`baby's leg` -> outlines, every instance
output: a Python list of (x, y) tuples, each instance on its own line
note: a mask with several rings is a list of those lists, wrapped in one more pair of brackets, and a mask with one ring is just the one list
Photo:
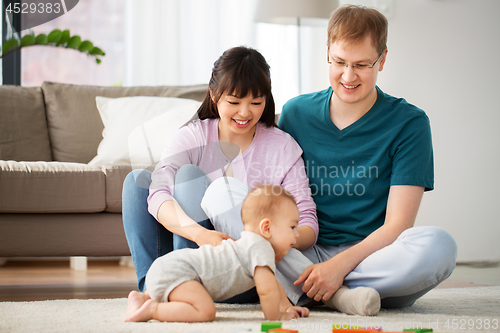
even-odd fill
[(158, 320), (165, 321), (192, 322), (201, 322), (212, 321), (215, 319), (216, 311), (215, 305), (211, 297), (202, 284), (196, 281), (188, 281), (181, 284), (170, 293), (168, 303), (161, 303), (158, 309)]
[(341, 312), (354, 315), (373, 316), (379, 312), (381, 304), (380, 296), (375, 289), (366, 287), (361, 287), (350, 289), (345, 286), (341, 286), (335, 294), (327, 301), (323, 303), (330, 308), (337, 310)]
[(150, 319), (154, 319), (166, 322), (201, 322), (212, 321), (215, 317), (215, 304), (206, 290), (198, 281), (187, 281), (176, 287), (169, 295), (169, 302), (159, 303), (151, 299), (148, 300), (131, 316), (129, 321), (146, 321)]

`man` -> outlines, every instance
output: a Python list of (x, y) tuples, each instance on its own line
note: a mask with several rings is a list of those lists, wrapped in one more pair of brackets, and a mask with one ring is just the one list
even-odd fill
[(303, 149), (305, 164), (317, 210), (320, 230), (317, 244), (300, 254), (292, 250), (279, 267), (284, 276), (281, 281), (293, 303), (303, 304), (314, 299), (335, 308), (329, 301), (340, 286), (373, 288), (379, 293), (382, 307), (401, 307), (410, 305), (449, 276), (455, 267), (456, 243), (448, 232), (438, 227), (413, 227), (424, 191), (431, 191), (434, 185), (432, 141), (429, 121), (424, 111), (406, 102), (386, 94), (376, 86), (377, 74), (383, 70), (387, 56), (387, 19), (375, 9), (351, 5), (338, 8), (331, 16), (328, 27), (328, 55), (330, 87), (325, 90), (296, 97), (285, 104), (279, 120), (278, 126), (293, 136)]

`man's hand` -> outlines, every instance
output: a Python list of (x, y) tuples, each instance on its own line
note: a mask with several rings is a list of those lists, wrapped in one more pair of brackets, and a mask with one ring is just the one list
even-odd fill
[(280, 320), (289, 320), (302, 317), (306, 317), (309, 316), (309, 309), (304, 307), (292, 306), (285, 310), (287, 311), (281, 313), (281, 317)]
[(302, 288), (309, 298), (313, 299), (318, 302), (322, 300), (326, 301), (330, 299), (337, 290), (342, 286), (344, 278), (350, 272), (342, 268), (343, 266), (339, 259), (338, 255), (325, 262), (308, 266), (294, 283), (296, 285), (304, 284)]
[(322, 300), (327, 302), (343, 283), (344, 278), (361, 262), (371, 254), (393, 243), (403, 231), (413, 226), (424, 191), (424, 187), (414, 186), (391, 186), (387, 207), (386, 218), (384, 225), (373, 232), (359, 243), (336, 255), (332, 258), (322, 263), (309, 266), (299, 277), (294, 284), (297, 285), (304, 283), (302, 290), (306, 293), (308, 297), (318, 301)]
[(221, 244), (223, 240), (225, 240), (230, 239), (235, 240), (229, 236), (228, 235), (214, 230), (210, 230), (203, 228), (204, 229), (199, 231), (202, 231), (196, 235), (195, 241), (199, 247), (206, 244), (214, 246), (217, 246)]

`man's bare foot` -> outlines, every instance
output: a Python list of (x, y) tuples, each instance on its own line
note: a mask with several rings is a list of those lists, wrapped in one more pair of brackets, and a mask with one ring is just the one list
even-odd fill
[(156, 310), (158, 306), (158, 303), (151, 299), (148, 299), (143, 303), (141, 307), (127, 317), (126, 321), (131, 322), (140, 322), (147, 321), (151, 319), (154, 319), (153, 314)]
[(130, 319), (133, 314), (138, 310), (139, 310), (144, 303), (149, 299), (150, 299), (149, 295), (135, 291), (131, 291), (128, 296), (127, 315), (125, 321), (131, 321)]

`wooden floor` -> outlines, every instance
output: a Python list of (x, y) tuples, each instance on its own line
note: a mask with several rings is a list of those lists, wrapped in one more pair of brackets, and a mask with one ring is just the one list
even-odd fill
[[(125, 298), (131, 290), (137, 290), (135, 271), (133, 267), (121, 266), (118, 261), (88, 261), (88, 271), (76, 271), (71, 269), (68, 260), (64, 261), (8, 261), (4, 266), (0, 266), (0, 301), (36, 301), (62, 299), (89, 299), (112, 298)], [(500, 265), (479, 269), (474, 267), (458, 266), (448, 280), (440, 284), (437, 288), (453, 288), (472, 287), (484, 285), (500, 285)]]
[(33, 301), (63, 299), (88, 299), (111, 298), (125, 298), (131, 290), (137, 290), (136, 277), (134, 268), (126, 266), (120, 266), (118, 261), (88, 261), (88, 271), (76, 271), (69, 268), (69, 261), (8, 261), (4, 266), (0, 267), (0, 301)]

